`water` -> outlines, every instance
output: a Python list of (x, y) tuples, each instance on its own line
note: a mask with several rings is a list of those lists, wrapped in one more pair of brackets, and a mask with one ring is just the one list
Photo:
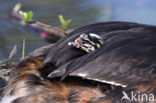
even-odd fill
[[(34, 19), (42, 22), (48, 24), (55, 26), (59, 26), (60, 22), (59, 24), (58, 15), (60, 14), (64, 15), (65, 18), (71, 18), (73, 21), (70, 27), (71, 28), (77, 28), (84, 25), (102, 21), (129, 21), (142, 23), (156, 25), (156, 19), (155, 21), (156, 13), (156, 5), (155, 7), (156, 1), (154, 0), (20, 0), (20, 3), (22, 3), (22, 9), (23, 11), (27, 11), (31, 10), (33, 11), (35, 15)], [(0, 60), (7, 58), (11, 49), (12, 49), (14, 45), (18, 45), (18, 50), (17, 57), (21, 57), (22, 38), (26, 38), (26, 54), (27, 54), (34, 49), (47, 44), (44, 40), (40, 39), (40, 37), (31, 32), (27, 30), (23, 27), (12, 22), (10, 18), (9, 19), (9, 14), (14, 6), (15, 4), (19, 2), (19, 0), (0, 0)]]

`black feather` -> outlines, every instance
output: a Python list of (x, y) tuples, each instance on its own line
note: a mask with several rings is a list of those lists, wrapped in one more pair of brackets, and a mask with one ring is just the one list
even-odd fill
[[(62, 81), (67, 75), (75, 76), (79, 76), (88, 79), (104, 82), (114, 82), (117, 84), (125, 85), (125, 86), (135, 82), (149, 80), (156, 77), (155, 71), (156, 51), (156, 27), (154, 26), (140, 24), (124, 22), (113, 22), (109, 23), (104, 23), (94, 24), (87, 26), (81, 28), (75, 31), (63, 38), (54, 45), (58, 48), (52, 48), (45, 60), (44, 65), (49, 63), (53, 63), (53, 65), (57, 65), (57, 68), (54, 68), (58, 71), (57, 74), (62, 74)], [(67, 43), (73, 41), (83, 33), (95, 33), (99, 35), (103, 38), (104, 43), (101, 48), (97, 49), (94, 51), (84, 54), (79, 50), (75, 50), (67, 45)], [(79, 75), (83, 73), (85, 75)], [(52, 74), (55, 75), (54, 71)]]
[[(76, 55), (77, 56), (76, 54), (78, 54), (78, 53), (74, 53), (74, 52), (71, 53), (71, 55), (68, 56), (68, 57), (64, 58), (64, 55), (66, 55), (66, 53), (64, 53), (64, 55), (62, 55), (62, 52), (59, 51), (62, 50), (63, 48), (66, 48), (68, 44), (68, 42), (74, 41), (75, 39), (78, 38), (80, 35), (84, 33), (88, 34), (88, 33), (95, 33), (99, 35), (105, 35), (105, 33), (112, 32), (112, 31), (118, 31), (118, 30), (127, 30), (127, 29), (132, 29), (132, 28), (138, 27), (139, 28), (139, 27), (143, 27), (144, 25), (141, 24), (137, 24), (137, 23), (130, 23), (130, 22), (103, 22), (103, 23), (96, 23), (96, 24), (87, 25), (87, 26), (82, 27), (74, 31), (66, 36), (60, 40), (57, 43), (55, 43), (55, 45), (52, 46), (50, 51), (47, 56), (46, 59), (44, 60), (44, 62), (43, 62), (43, 66), (45, 66), (46, 64), (48, 64), (48, 63), (53, 63), (54, 61), (61, 62), (59, 61), (60, 58), (59, 59), (54, 59), (54, 57), (56, 57), (55, 55), (59, 55), (59, 54), (61, 55), (61, 58), (64, 58), (64, 61), (67, 59), (68, 60), (68, 57), (70, 58)], [(72, 53), (74, 53), (75, 55), (73, 55)]]

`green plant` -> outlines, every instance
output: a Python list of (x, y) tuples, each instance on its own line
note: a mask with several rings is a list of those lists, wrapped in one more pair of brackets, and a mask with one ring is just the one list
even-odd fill
[(25, 39), (24, 37), (23, 41), (22, 54), (22, 58), (20, 59), (24, 59), (25, 53)]
[(62, 15), (59, 15), (59, 19), (61, 23), (61, 27), (63, 30), (67, 30), (67, 29), (71, 23), (73, 21), (71, 19), (65, 20)]
[(28, 12), (19, 11), (19, 13), (23, 18), (23, 20), (21, 22), (22, 25), (26, 25), (26, 23), (31, 21), (34, 15), (32, 11), (30, 11), (27, 13)]

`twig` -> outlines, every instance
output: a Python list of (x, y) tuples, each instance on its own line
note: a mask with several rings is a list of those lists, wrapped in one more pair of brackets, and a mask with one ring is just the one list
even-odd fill
[(17, 3), (13, 9), (14, 12), (18, 12), (21, 8), (21, 4), (19, 3)]
[[(35, 30), (40, 33), (41, 32), (46, 32), (49, 36), (50, 34), (52, 38), (53, 37), (57, 40), (68, 34), (69, 33), (65, 31), (50, 25), (45, 24), (38, 21), (37, 21), (33, 23), (27, 23), (27, 26)], [(19, 3), (15, 5), (15, 6), (10, 14), (13, 19), (16, 20), (17, 23), (20, 23), (21, 20), (23, 20), (22, 16), (18, 13), (21, 7), (21, 4)]]
[(16, 54), (17, 50), (17, 46), (16, 44), (10, 53), (8, 60), (12, 59), (15, 54)]
[(50, 28), (59, 32), (61, 32), (67, 35), (68, 33), (65, 31), (60, 29), (53, 26), (42, 23), (38, 21), (35, 22), (35, 23), (40, 25), (44, 27)]

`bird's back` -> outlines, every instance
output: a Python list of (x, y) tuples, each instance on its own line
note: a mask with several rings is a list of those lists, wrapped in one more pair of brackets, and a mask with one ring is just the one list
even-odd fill
[[(1, 103), (124, 103), (150, 103), (150, 101), (142, 100), (144, 101), (136, 101), (122, 100), (125, 92), (129, 96), (132, 92), (136, 94), (136, 93), (145, 94), (152, 94), (156, 97), (156, 91), (155, 65), (155, 61), (156, 35), (156, 27), (154, 26), (125, 22), (107, 22), (105, 23), (100, 23), (88, 25), (74, 31), (60, 40), (56, 43), (39, 49), (33, 52), (18, 64), (12, 72), (9, 82), (5, 89), (3, 93), (3, 97)], [(101, 37), (103, 41), (103, 45), (99, 48), (95, 50), (88, 53), (82, 50), (73, 47), (68, 45), (69, 42), (72, 42), (79, 37), (83, 33), (87, 34), (92, 33), (96, 34)], [(60, 81), (60, 79), (66, 72), (67, 74), (63, 81)], [(51, 73), (53, 74), (51, 79), (47, 77)], [(151, 102), (156, 103), (155, 99)]]

